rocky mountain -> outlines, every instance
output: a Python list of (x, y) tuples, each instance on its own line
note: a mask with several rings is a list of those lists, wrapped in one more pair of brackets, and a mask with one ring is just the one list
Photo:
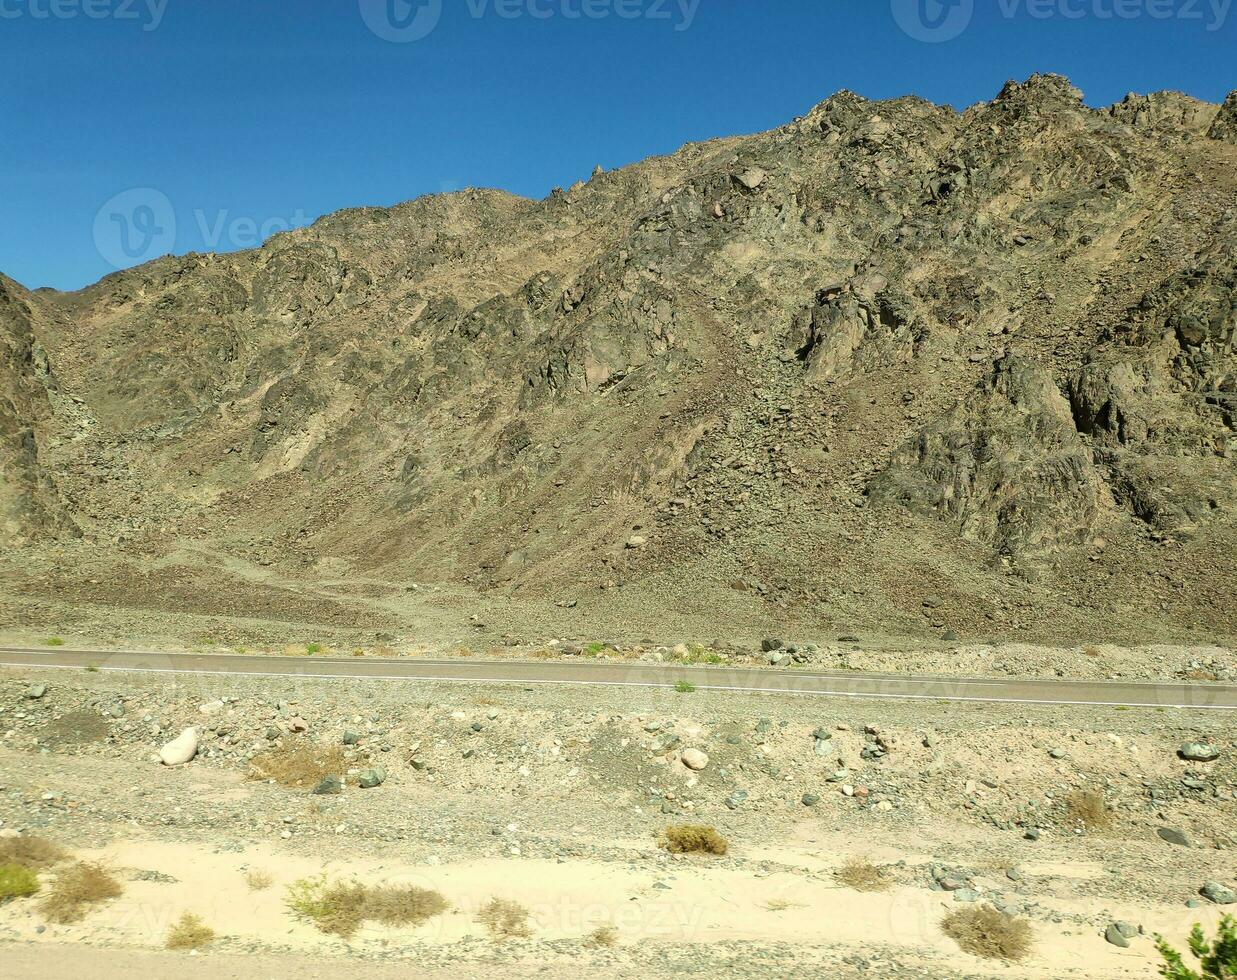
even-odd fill
[(693, 145), (532, 200), (480, 189), (335, 214), (248, 252), (163, 258), (68, 295), (0, 280), (0, 570), (10, 622), (49, 622), (51, 602), (416, 630), (397, 602), (357, 614), (300, 588), (329, 575), (412, 589), (436, 583), (516, 630), (647, 630), (715, 621), (719, 631), (790, 622), (804, 629), (908, 636), (1232, 639), (1237, 620), (1237, 92), (1222, 107), (1163, 92), (1092, 110), (1062, 77), (1038, 75), (962, 112), (914, 98), (875, 103), (843, 91), (777, 131)]

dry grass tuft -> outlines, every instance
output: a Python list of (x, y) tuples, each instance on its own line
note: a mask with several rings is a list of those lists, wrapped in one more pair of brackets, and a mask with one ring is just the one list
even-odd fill
[(355, 881), (330, 883), (324, 876), (295, 882), (289, 889), (288, 906), (298, 917), (311, 922), (322, 932), (348, 939), (368, 920), (391, 926), (418, 925), (448, 909), (448, 904), (439, 893), (426, 889), (388, 885), (368, 886)]
[(891, 885), (883, 869), (863, 858), (853, 858), (835, 872), (836, 879), (843, 885), (859, 892), (879, 892), (887, 890)]
[(588, 944), (599, 947), (612, 948), (618, 944), (619, 936), (618, 930), (613, 925), (602, 925), (593, 930), (588, 937)]
[(213, 941), (216, 935), (213, 929), (207, 926), (199, 916), (185, 911), (177, 923), (171, 926), (167, 935), (165, 945), (168, 950), (188, 950), (201, 949)]
[(1002, 913), (988, 906), (959, 909), (950, 912), (942, 922), (942, 931), (955, 941), (963, 951), (975, 956), (1015, 962), (1027, 955), (1032, 945), (1033, 935), (1029, 923)]
[(1084, 790), (1076, 790), (1068, 795), (1065, 800), (1068, 818), (1071, 822), (1080, 824), (1089, 830), (1101, 830), (1110, 827), (1112, 823), (1112, 816), (1103, 794), (1099, 792)]
[(803, 903), (797, 902), (784, 898), (775, 898), (764, 903), (764, 908), (770, 911), (777, 912), (785, 911), (794, 908), (804, 907)]
[(18, 836), (12, 837), (0, 838), (0, 864), (15, 864), (38, 870), (45, 870), (65, 859), (67, 855), (63, 848), (51, 841), (37, 836)]
[(260, 869), (248, 869), (245, 873), (245, 880), (251, 891), (261, 891), (270, 887), (273, 883), (273, 877), (270, 873)]
[(77, 862), (58, 873), (39, 905), (40, 913), (53, 923), (64, 924), (80, 921), (96, 905), (108, 899), (119, 897), (123, 892), (123, 887), (117, 878), (101, 863)]
[(40, 885), (37, 875), (31, 868), (17, 864), (0, 864), (0, 906), (11, 899), (28, 897), (39, 891)]
[(323, 746), (308, 740), (296, 739), (258, 754), (251, 760), (249, 777), (258, 780), (272, 780), (281, 785), (289, 787), (315, 786), (328, 776), (342, 776), (348, 766), (341, 746)]
[(526, 937), (532, 934), (528, 924), (529, 910), (517, 902), (498, 898), (494, 898), (481, 909), (478, 915), (478, 921), (485, 925), (495, 940), (517, 937)]
[(707, 853), (715, 855), (725, 855), (728, 850), (728, 841), (717, 831), (709, 826), (684, 824), (667, 826), (662, 832), (660, 840), (662, 847), (672, 853)]

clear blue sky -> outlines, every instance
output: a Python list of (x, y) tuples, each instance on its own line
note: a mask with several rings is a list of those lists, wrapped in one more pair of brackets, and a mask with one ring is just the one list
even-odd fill
[[(258, 226), (307, 221), (345, 206), (393, 204), (426, 193), (474, 185), (500, 187), (535, 198), (587, 175), (597, 162), (611, 168), (712, 136), (758, 131), (781, 124), (843, 87), (876, 99), (914, 93), (961, 107), (993, 97), (1005, 80), (1051, 70), (1069, 75), (1095, 106), (1115, 101), (1128, 92), (1172, 88), (1215, 102), (1237, 86), (1237, 11), (1232, 0), (952, 0), (954, 9), (930, 0), (508, 0), (148, 0), (0, 0), (0, 270), (29, 286), (80, 287), (141, 255), (142, 235), (175, 252), (243, 247)], [(122, 197), (110, 213), (104, 203), (133, 187), (157, 191)], [(115, 238), (127, 221), (130, 246), (118, 256)]]

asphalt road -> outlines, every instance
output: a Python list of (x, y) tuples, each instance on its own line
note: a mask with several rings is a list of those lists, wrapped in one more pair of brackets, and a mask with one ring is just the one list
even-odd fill
[(584, 685), (665, 688), (686, 680), (699, 690), (838, 697), (1072, 705), (1186, 708), (1204, 710), (1237, 710), (1237, 686), (1217, 683), (1145, 682), (979, 678), (813, 671), (804, 669), (693, 667), (639, 663), (444, 660), (261, 656), (212, 654), (0, 648), (0, 667), (66, 669), (179, 674), (216, 674), (356, 680), (389, 680), (520, 684), (525, 685)]

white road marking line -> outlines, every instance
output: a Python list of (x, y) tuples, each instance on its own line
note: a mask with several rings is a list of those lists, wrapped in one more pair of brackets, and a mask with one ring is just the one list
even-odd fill
[[(98, 666), (96, 672), (189, 674), (208, 676), (242, 676), (318, 680), (324, 679), (400, 681), (557, 686), (593, 686), (673, 689), (673, 683), (638, 682), (634, 681), (529, 680), (491, 678), (358, 674), (332, 674), (207, 670), (184, 668), (151, 668)], [(1086, 706), (1144, 708), (1168, 708), (1184, 710), (1237, 710), (1225, 705), (1150, 703), (1118, 701), (1077, 701), (1024, 698), (1007, 698), (937, 694), (898, 694), (700, 685), (697, 690), (890, 700), (923, 700), (957, 702), (1003, 703), (1060, 706)], [(46, 665), (34, 669), (86, 670), (86, 668), (67, 665)], [(0, 667), (28, 668), (32, 665), (0, 662)]]

